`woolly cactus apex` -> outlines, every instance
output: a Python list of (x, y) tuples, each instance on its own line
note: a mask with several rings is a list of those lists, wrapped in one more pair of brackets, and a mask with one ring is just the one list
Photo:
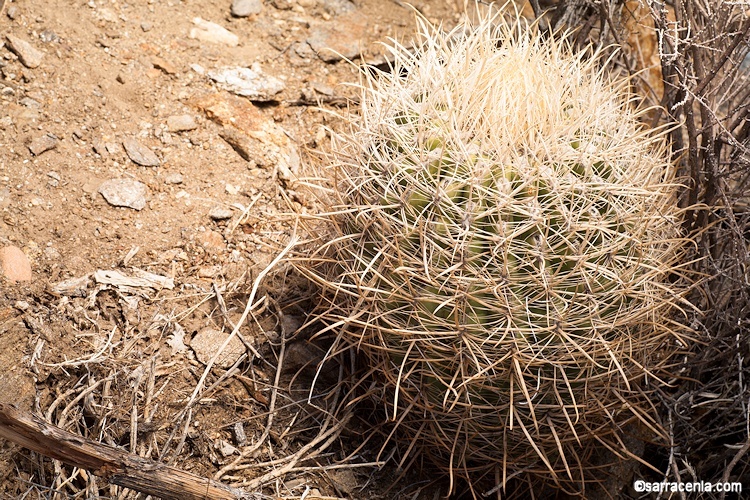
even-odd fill
[(421, 19), (420, 39), (414, 52), (394, 43), (392, 71), (364, 70), (360, 114), (350, 119), (350, 130), (333, 141), (336, 177), (331, 211), (323, 216), (331, 230), (298, 265), (320, 287), (329, 305), (321, 315), (326, 321), (344, 326), (340, 339), (362, 352), (383, 389), (382, 397), (407, 460), (420, 452), (453, 477), (460, 476), (475, 484), (484, 477), (503, 483), (523, 471), (562, 485), (580, 482), (592, 448), (603, 446), (625, 457), (619, 429), (635, 418), (656, 429), (641, 390), (646, 377), (656, 381), (679, 340), (679, 330), (668, 317), (680, 301), (680, 290), (669, 280), (678, 268), (684, 242), (679, 236), (674, 174), (664, 146), (664, 132), (644, 129), (625, 81), (613, 81), (600, 69), (601, 57), (588, 51), (575, 52), (564, 37), (542, 37), (535, 28), (496, 17), (445, 32)]

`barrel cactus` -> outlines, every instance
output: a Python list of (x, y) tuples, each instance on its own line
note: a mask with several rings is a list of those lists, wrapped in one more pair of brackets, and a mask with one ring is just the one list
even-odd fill
[(681, 340), (670, 315), (680, 302), (680, 290), (674, 283), (684, 244), (679, 232), (675, 174), (664, 145), (665, 130), (647, 130), (626, 81), (608, 77), (600, 54), (593, 50), (575, 51), (565, 36), (543, 36), (535, 27), (494, 17), (445, 31), (420, 19), (419, 39), (410, 50), (395, 42), (390, 48), (394, 61), (390, 70), (363, 69), (360, 108), (333, 142), (333, 186), (330, 210), (321, 217), (328, 227), (298, 267), (319, 285), (327, 304), (320, 316), (341, 332), (338, 339), (363, 354), (376, 381), (397, 441), (403, 444), (403, 463), (421, 453), (453, 478), (461, 477), (476, 485), (484, 477), (501, 484), (520, 472), (547, 477), (561, 485), (579, 481), (591, 448), (605, 447), (624, 457), (620, 433), (625, 423), (637, 419), (656, 429), (643, 395), (644, 379), (656, 380)]

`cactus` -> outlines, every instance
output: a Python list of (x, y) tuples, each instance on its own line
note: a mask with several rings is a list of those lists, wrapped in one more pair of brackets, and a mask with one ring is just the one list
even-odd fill
[(442, 469), (475, 485), (483, 477), (502, 482), (522, 471), (561, 484), (581, 481), (581, 470), (593, 448), (603, 445), (624, 457), (618, 429), (635, 418), (657, 429), (643, 396), (644, 378), (660, 373), (680, 339), (679, 328), (669, 318), (681, 301), (681, 289), (669, 278), (679, 271), (684, 240), (679, 233), (675, 173), (664, 146), (665, 129), (649, 130), (638, 121), (645, 111), (638, 109), (626, 81), (608, 77), (599, 51), (574, 51), (565, 35), (542, 36), (535, 27), (495, 16), (445, 32), (421, 19), (417, 49), (409, 50), (395, 42), (390, 48), (394, 61), (390, 71), (363, 70), (361, 108), (333, 143), (335, 177), (331, 210), (322, 216), (331, 230), (297, 266), (320, 286), (328, 304), (320, 317), (343, 327), (340, 339), (362, 352), (383, 389), (382, 396), (405, 452), (422, 453)]

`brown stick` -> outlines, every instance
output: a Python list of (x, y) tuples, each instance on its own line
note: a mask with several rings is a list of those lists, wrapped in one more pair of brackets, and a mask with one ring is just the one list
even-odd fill
[(248, 493), (207, 478), (203, 478), (181, 470), (81, 437), (58, 428), (31, 414), (21, 411), (9, 404), (0, 403), (0, 437), (6, 439), (40, 454), (59, 460), (69, 465), (85, 469), (113, 484), (168, 500), (258, 500), (265, 497), (260, 494)]

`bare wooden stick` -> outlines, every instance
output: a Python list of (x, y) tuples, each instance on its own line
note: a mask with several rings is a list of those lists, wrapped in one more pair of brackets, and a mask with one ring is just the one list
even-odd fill
[(267, 497), (261, 494), (249, 493), (207, 478), (203, 478), (192, 474), (73, 434), (48, 423), (36, 416), (19, 410), (10, 404), (0, 403), (0, 437), (38, 453), (76, 467), (83, 468), (113, 484), (168, 500), (260, 500)]

